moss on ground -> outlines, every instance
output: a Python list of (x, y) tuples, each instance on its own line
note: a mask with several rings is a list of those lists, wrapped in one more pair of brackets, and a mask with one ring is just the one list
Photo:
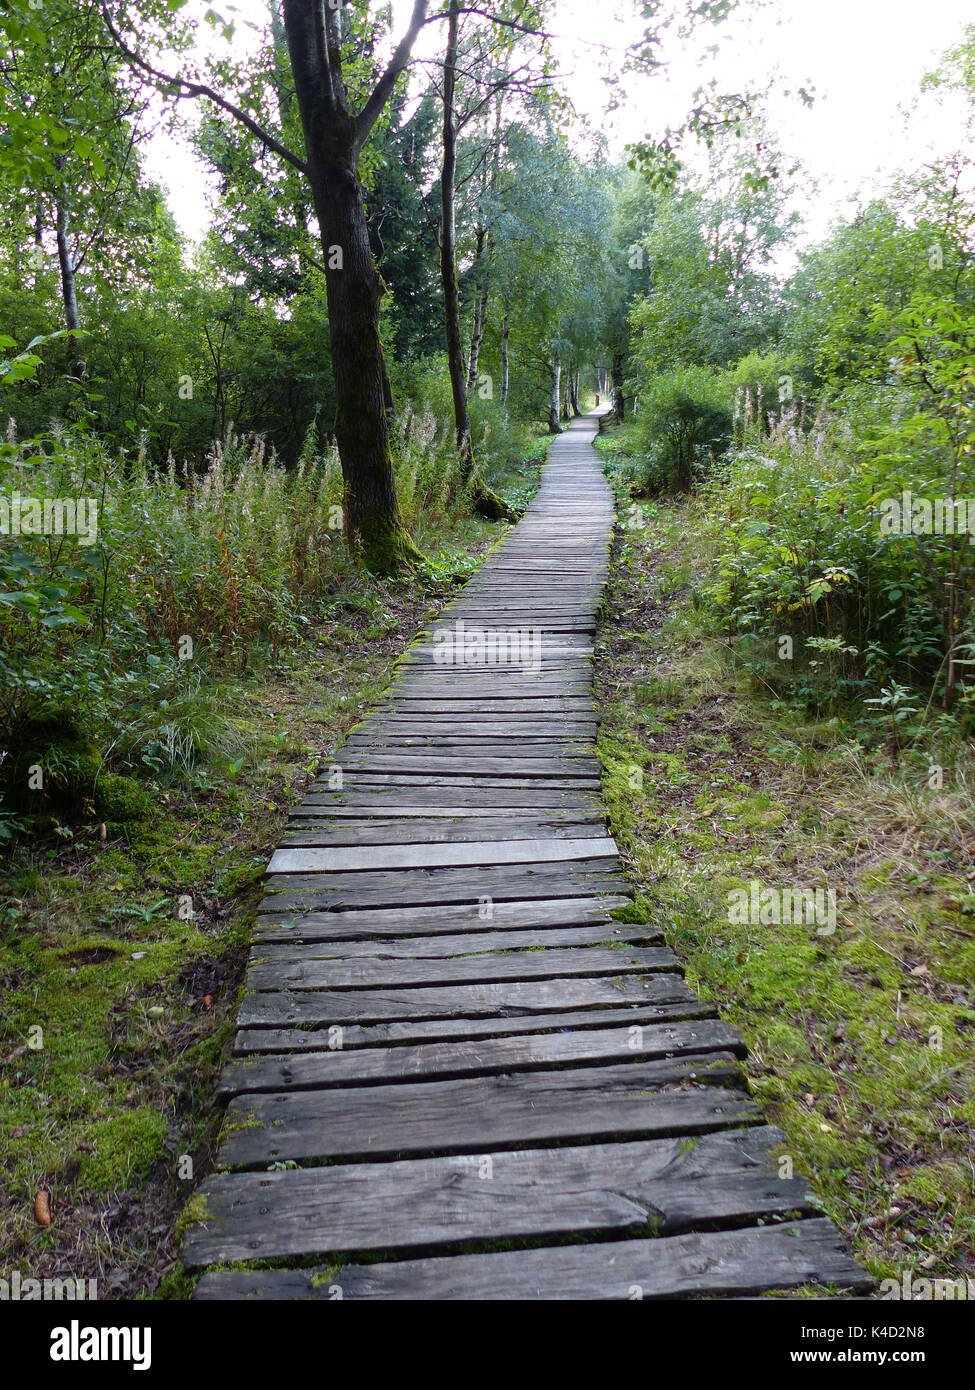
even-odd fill
[[(972, 769), (967, 749), (952, 749), (951, 774), (940, 792), (926, 786), (927, 757), (895, 756), (841, 717), (813, 723), (737, 671), (694, 595), (708, 563), (693, 502), (646, 507), (647, 529), (618, 531), (607, 613), (599, 635), (596, 667), (604, 722), (599, 740), (611, 823), (639, 891), (636, 915), (662, 929), (688, 969), (689, 982), (741, 1028), (749, 1047), (748, 1080), (829, 1214), (848, 1234), (859, 1257), (880, 1278), (910, 1270), (953, 1277), (975, 1270), (975, 1167), (971, 1151), (975, 1109), (975, 922), (971, 914), (975, 822), (968, 787)], [(820, 887), (836, 894), (836, 931), (820, 935), (816, 925), (734, 923), (728, 894), (756, 882), (760, 888)]]

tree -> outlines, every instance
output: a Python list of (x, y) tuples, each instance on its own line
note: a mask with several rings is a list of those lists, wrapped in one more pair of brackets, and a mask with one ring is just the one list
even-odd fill
[[(475, 169), (486, 164), (495, 170), (501, 135), (501, 105), (505, 98), (515, 92), (526, 92), (547, 81), (544, 71), (533, 75), (528, 64), (512, 65), (516, 44), (514, 29), (505, 23), (505, 13), (494, 15), (476, 11), (490, 22), (487, 28), (481, 27), (462, 46), (460, 33), (461, 0), (448, 0), (446, 45), (443, 63), (442, 94), (441, 236), (440, 261), (448, 365), (462, 478), (470, 486), (477, 511), (495, 520), (508, 514), (504, 501), (486, 486), (475, 465), (467, 397), (476, 382), (476, 357), (479, 352), (487, 306), (486, 281), (475, 282), (472, 348), (469, 363), (465, 363), (458, 287), (455, 202), (459, 132), (494, 107), (493, 132), (475, 153)], [(488, 235), (486, 226), (478, 230), (475, 265), (481, 261)], [(457, 99), (461, 59), (465, 62), (466, 92), (463, 104)], [(518, 12), (525, 19), (524, 6)]]
[[(103, 277), (117, 276), (139, 259), (138, 243), (151, 226), (154, 193), (141, 183), (137, 155), (138, 143), (145, 133), (146, 100), (123, 83), (118, 60), (97, 10), (51, 0), (39, 25), (15, 5), (4, 24), (10, 46), (0, 71), (0, 108), (8, 134), (0, 167), (3, 177), (2, 202), (31, 220), (32, 260), (37, 271), (49, 252), (56, 258), (63, 324), (68, 331), (69, 371), (78, 380), (85, 374), (80, 338), (82, 322), (78, 277), (86, 267), (95, 267)], [(45, 141), (42, 149), (36, 147), (38, 134)]]
[(406, 93), (400, 88), (390, 102), (389, 121), (378, 134), (366, 203), (370, 238), (377, 264), (389, 290), (394, 312), (389, 338), (396, 358), (423, 356), (436, 352), (442, 337), (442, 322), (437, 293), (438, 237), (440, 208), (435, 176), (438, 154), (436, 147), (437, 94), (430, 88), (420, 100), (409, 119), (405, 119)]
[(607, 169), (600, 162), (588, 167), (571, 152), (566, 139), (549, 124), (539, 134), (521, 124), (510, 131), (499, 183), (489, 202), (494, 238), (495, 279), (505, 310), (501, 346), (507, 372), (514, 356), (516, 378), (525, 368), (531, 370), (535, 405), (553, 433), (561, 430), (563, 382), (594, 358), (598, 347), (596, 306), (601, 302), (610, 248), (607, 233), (609, 207)]
[[(393, 573), (419, 558), (402, 524), (397, 501), (390, 441), (393, 401), (380, 333), (380, 303), (384, 290), (370, 245), (359, 167), (365, 144), (389, 101), (426, 18), (429, 0), (416, 0), (404, 35), (362, 101), (353, 100), (346, 82), (344, 55), (355, 36), (355, 26), (341, 6), (316, 0), (283, 0), (283, 24), (305, 154), (300, 157), (247, 110), (208, 83), (163, 71), (136, 51), (137, 38), (123, 34), (118, 22), (108, 22), (119, 49), (142, 74), (172, 95), (203, 97), (243, 126), (305, 178), (318, 225), (325, 269), (331, 351), (336, 393), (335, 433), (343, 470), (346, 539), (355, 554), (375, 573)], [(159, 19), (166, 16), (148, 0), (142, 6)]]

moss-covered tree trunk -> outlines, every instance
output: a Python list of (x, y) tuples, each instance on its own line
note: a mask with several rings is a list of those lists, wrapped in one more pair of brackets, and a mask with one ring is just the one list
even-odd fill
[[(389, 68), (358, 117), (350, 107), (343, 79), (341, 55), (342, 12), (317, 0), (283, 0), (284, 23), (306, 151), (308, 179), (319, 224), (325, 264), (330, 341), (337, 402), (335, 433), (343, 471), (346, 536), (353, 553), (376, 573), (393, 573), (412, 562), (417, 554), (404, 529), (398, 508), (390, 442), (393, 403), (379, 330), (379, 307), (384, 288), (372, 255), (357, 168), (361, 147), (408, 57), (413, 35), (401, 43)], [(410, 29), (418, 31), (427, 7), (423, 0), (416, 0)]]

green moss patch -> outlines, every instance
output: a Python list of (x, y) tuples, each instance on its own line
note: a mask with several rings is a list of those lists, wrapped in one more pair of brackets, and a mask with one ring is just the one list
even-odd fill
[[(689, 982), (741, 1028), (750, 1049), (748, 1076), (753, 1091), (786, 1134), (786, 1148), (870, 1270), (884, 1278), (905, 1269), (951, 1277), (971, 1269), (975, 1255), (975, 1189), (971, 1161), (971, 1128), (975, 1107), (975, 922), (967, 909), (975, 817), (970, 803), (971, 757), (963, 745), (950, 750), (951, 784), (932, 792), (921, 774), (924, 757), (892, 756), (839, 715), (815, 723), (742, 673), (694, 597), (707, 577), (708, 555), (696, 502), (647, 506), (647, 530), (618, 532), (606, 617), (598, 636), (597, 676), (602, 694), (601, 756), (612, 827), (639, 890), (636, 912), (662, 929), (687, 968)], [(826, 935), (802, 921), (733, 921), (730, 893), (754, 884), (763, 889), (819, 888), (835, 893), (835, 930)], [(660, 582), (661, 571), (687, 575), (683, 590)]]

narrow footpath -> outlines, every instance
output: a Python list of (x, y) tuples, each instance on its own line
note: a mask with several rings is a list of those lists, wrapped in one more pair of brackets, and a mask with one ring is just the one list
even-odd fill
[(602, 809), (591, 682), (592, 645), (613, 527), (613, 501), (594, 448), (595, 415), (580, 418), (553, 444), (538, 492), (524, 518), (400, 666), (392, 686), (297, 807), (269, 868), (231, 1060), (220, 1083), (228, 1105), (215, 1172), (197, 1193), (181, 1256), (188, 1269), (204, 1269), (195, 1298), (606, 1299), (747, 1295), (814, 1284), (837, 1290), (871, 1287), (799, 1177), (775, 1156), (781, 1139), (745, 1092), (742, 1038), (686, 987), (679, 963), (658, 933), (611, 917), (632, 898)]

